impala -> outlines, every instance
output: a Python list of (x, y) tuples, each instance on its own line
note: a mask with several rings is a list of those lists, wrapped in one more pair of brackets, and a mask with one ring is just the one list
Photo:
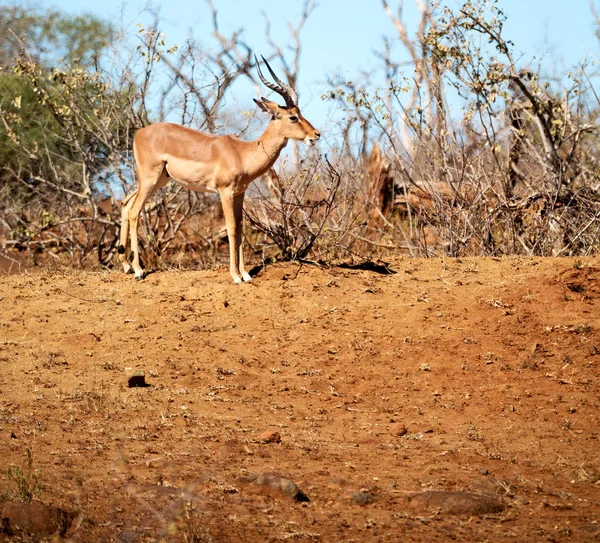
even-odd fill
[[(218, 193), (221, 199), (229, 242), (230, 258), (230, 273), (235, 283), (252, 280), (244, 266), (242, 240), (243, 203), (246, 190), (251, 183), (270, 169), (290, 139), (302, 141), (312, 147), (321, 135), (302, 115), (298, 107), (298, 96), (295, 90), (279, 80), (263, 56), (262, 60), (276, 83), (268, 82), (261, 71), (259, 61), (255, 56), (259, 78), (265, 86), (282, 96), (286, 106), (281, 106), (265, 98), (254, 101), (260, 109), (271, 116), (271, 120), (260, 137), (254, 141), (243, 141), (232, 135), (210, 135), (172, 123), (157, 123), (140, 129), (134, 137), (133, 148), (138, 180), (138, 188), (123, 200), (119, 252), (119, 258), (126, 273), (134, 272), (137, 280), (144, 279), (144, 272), (140, 264), (137, 231), (139, 216), (145, 202), (171, 179), (188, 190)], [(134, 256), (131, 265), (127, 260), (125, 249), (129, 231), (131, 235), (131, 250)]]

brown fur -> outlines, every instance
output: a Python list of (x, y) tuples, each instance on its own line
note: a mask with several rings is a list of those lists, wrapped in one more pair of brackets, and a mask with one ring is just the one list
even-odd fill
[(375, 144), (368, 159), (368, 171), (370, 183), (370, 193), (373, 201), (374, 207), (371, 212), (371, 219), (374, 220), (380, 218), (380, 214), (384, 217), (388, 217), (391, 210), (393, 198), (394, 179), (391, 170), (391, 164), (382, 154), (378, 144)]

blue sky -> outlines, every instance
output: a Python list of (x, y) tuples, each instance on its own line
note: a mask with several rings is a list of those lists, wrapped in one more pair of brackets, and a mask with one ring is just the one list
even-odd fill
[[(302, 68), (317, 79), (321, 72), (338, 69), (352, 74), (359, 69), (368, 69), (372, 59), (371, 51), (380, 47), (382, 35), (394, 36), (395, 31), (378, 0), (317, 0), (317, 6), (307, 23), (302, 34), (304, 52)], [(514, 41), (516, 48), (530, 57), (535, 55), (552, 63), (575, 62), (591, 52), (598, 53), (600, 48), (594, 34), (594, 23), (589, 0), (500, 0), (498, 4), (507, 16), (506, 37)], [(40, 4), (55, 7), (74, 13), (90, 12), (117, 22), (121, 22), (135, 32), (135, 24), (145, 18), (140, 14), (148, 4), (159, 8), (169, 40), (175, 42), (183, 40), (191, 28), (198, 39), (210, 32), (210, 11), (203, 0), (170, 0), (166, 1), (114, 0), (43, 0)], [(296, 21), (303, 5), (303, 0), (214, 0), (223, 31), (243, 28), (246, 40), (258, 50), (265, 49), (263, 12), (271, 18), (273, 33), (284, 41), (287, 36), (287, 20)], [(418, 21), (414, 0), (404, 0), (404, 13), (409, 29), (415, 29)], [(458, 5), (458, 0), (446, 0), (446, 6)], [(398, 7), (398, 0), (389, 0), (390, 6)], [(600, 0), (592, 0), (599, 13)]]
[[(355, 79), (363, 70), (370, 71), (377, 65), (373, 51), (381, 49), (383, 35), (394, 37), (395, 29), (387, 17), (379, 0), (317, 0), (317, 6), (305, 25), (301, 35), (303, 48), (299, 83), (300, 103), (306, 113), (311, 109), (319, 110), (324, 107), (320, 100), (327, 74), (341, 74), (348, 79)], [(515, 57), (532, 64), (536, 70), (540, 63), (543, 72), (563, 74), (586, 58), (592, 60), (600, 57), (600, 41), (594, 36), (594, 23), (589, 0), (499, 0), (498, 4), (507, 16), (504, 36), (514, 42)], [(196, 37), (209, 45), (211, 29), (210, 11), (204, 0), (170, 0), (166, 1), (116, 0), (41, 0), (40, 5), (58, 8), (71, 13), (89, 12), (107, 18), (135, 35), (138, 22), (149, 22), (149, 17), (142, 12), (148, 4), (159, 9), (168, 44), (182, 43), (191, 29)], [(219, 19), (222, 31), (226, 33), (241, 27), (245, 41), (258, 52), (270, 53), (264, 35), (265, 25), (263, 12), (269, 13), (273, 38), (284, 47), (290, 40), (286, 21), (297, 22), (304, 0), (213, 0), (219, 12)], [(414, 32), (418, 23), (418, 14), (414, 0), (404, 0), (404, 18), (410, 31)], [(389, 0), (390, 5), (395, 12), (399, 0)], [(456, 6), (459, 0), (446, 0), (445, 5)], [(592, 1), (600, 14), (600, 0)], [(397, 50), (399, 56), (403, 49), (398, 45)]]

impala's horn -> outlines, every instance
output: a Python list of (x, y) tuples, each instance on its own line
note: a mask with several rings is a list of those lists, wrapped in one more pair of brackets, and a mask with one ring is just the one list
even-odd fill
[(281, 95), (283, 97), (288, 108), (295, 107), (298, 105), (298, 96), (296, 91), (290, 86), (283, 83), (276, 75), (265, 58), (261, 55), (263, 61), (277, 85), (268, 81), (261, 72), (260, 63), (255, 54), (256, 65), (259, 77), (261, 81), (265, 86)]

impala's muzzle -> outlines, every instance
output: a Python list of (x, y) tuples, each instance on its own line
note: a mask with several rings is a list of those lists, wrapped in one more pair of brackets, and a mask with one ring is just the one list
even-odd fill
[(313, 147), (320, 138), (320, 133), (316, 132), (315, 132), (313, 136), (307, 136), (304, 140), (305, 143), (309, 146)]

